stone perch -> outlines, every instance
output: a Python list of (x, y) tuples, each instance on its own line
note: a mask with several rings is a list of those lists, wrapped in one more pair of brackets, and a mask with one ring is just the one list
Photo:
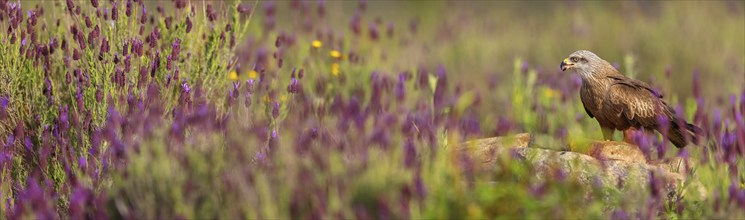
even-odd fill
[[(629, 188), (625, 185), (633, 184), (635, 188), (646, 191), (649, 185), (650, 173), (654, 173), (656, 178), (662, 182), (669, 196), (681, 187), (685, 181), (687, 176), (685, 166), (694, 166), (689, 160), (687, 164), (680, 157), (663, 161), (648, 162), (637, 146), (625, 142), (605, 141), (597, 141), (591, 142), (589, 154), (567, 151), (539, 148), (533, 144), (534, 140), (531, 134), (523, 133), (511, 136), (487, 138), (474, 140), (457, 145), (455, 152), (464, 153), (477, 162), (482, 169), (489, 169), (495, 166), (499, 159), (507, 157), (531, 164), (538, 180), (549, 178), (556, 173), (557, 169), (569, 177), (575, 178), (582, 185), (591, 186), (599, 184), (615, 187)], [(705, 196), (705, 190), (698, 184), (691, 184), (696, 186), (697, 192)]]

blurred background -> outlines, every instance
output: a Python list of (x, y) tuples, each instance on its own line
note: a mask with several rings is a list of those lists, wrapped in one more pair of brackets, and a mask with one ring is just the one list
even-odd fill
[[(693, 72), (698, 71), (705, 96), (720, 96), (740, 92), (745, 84), (745, 37), (744, 18), (745, 4), (740, 1), (497, 1), (368, 1), (369, 12), (362, 14), (362, 28), (367, 29), (369, 22), (392, 23), (396, 30), (408, 34), (407, 29), (414, 27), (417, 31), (406, 38), (385, 43), (387, 60), (385, 68), (398, 71), (409, 64), (443, 62), (458, 79), (481, 88), (492, 77), (499, 78), (512, 71), (513, 59), (520, 58), (541, 73), (545, 73), (558, 80), (571, 81), (569, 74), (558, 71), (558, 64), (573, 51), (584, 49), (592, 51), (611, 63), (618, 64), (622, 73), (658, 86), (667, 93), (690, 98)], [(349, 26), (359, 3), (350, 1), (327, 1), (329, 27)], [(346, 29), (335, 28), (327, 31), (340, 35), (349, 34)], [(286, 14), (279, 11), (277, 20), (282, 21), (281, 15)]]
[[(298, 34), (300, 41), (322, 40), (335, 50), (357, 52), (365, 61), (366, 67), (361, 72), (379, 71), (391, 75), (408, 71), (414, 74), (423, 67), (433, 73), (439, 64), (446, 69), (454, 86), (474, 93), (481, 102), (472, 109), (481, 116), (483, 133), (495, 135), (505, 134), (496, 126), (500, 123), (510, 125), (499, 117), (509, 117), (507, 113), (525, 110), (516, 103), (523, 94), (528, 99), (548, 98), (545, 110), (528, 103), (525, 107), (538, 112), (538, 118), (545, 118), (540, 124), (555, 124), (559, 127), (572, 127), (572, 119), (586, 117), (578, 97), (579, 77), (559, 70), (558, 64), (571, 53), (581, 49), (592, 51), (618, 68), (623, 74), (646, 82), (662, 92), (668, 102), (683, 109), (690, 117), (698, 107), (709, 112), (731, 104), (731, 96), (742, 92), (745, 86), (745, 4), (741, 1), (432, 1), (323, 1), (315, 2), (295, 1), (261, 2), (252, 26), (255, 36), (249, 35), (247, 42), (272, 42), (273, 38), (266, 35), (267, 31)], [(696, 83), (705, 102), (697, 102), (693, 89)], [(517, 125), (512, 131), (532, 131), (535, 127)], [(513, 74), (517, 64), (524, 74), (524, 80)], [(527, 88), (536, 87), (536, 91), (524, 94), (515, 87)], [(594, 120), (581, 120), (584, 127), (595, 127)], [(546, 111), (563, 110), (564, 115), (552, 114), (541, 116)], [(541, 132), (567, 132), (544, 127)], [(536, 79), (532, 80), (528, 70), (534, 73)], [(600, 134), (594, 134), (582, 136), (596, 137)], [(273, 15), (266, 18), (268, 10)], [(256, 60), (246, 59), (246, 64)]]
[[(707, 97), (703, 107), (708, 110), (730, 104), (730, 95), (740, 93), (745, 86), (745, 4), (741, 1), (470, 1), (326, 1), (317, 2), (281, 1), (261, 3), (263, 9), (268, 5), (276, 11), (276, 17), (269, 21), (259, 15), (251, 25), (258, 32), (266, 31), (268, 22), (278, 32), (299, 32), (309, 30), (304, 40), (337, 38), (338, 44), (331, 44), (338, 50), (361, 50), (377, 70), (387, 72), (416, 71), (416, 67), (444, 65), (451, 76), (465, 88), (470, 88), (480, 92), (484, 99), (484, 104), (494, 111), (504, 112), (512, 100), (514, 83), (512, 72), (516, 59), (537, 72), (536, 83), (565, 93), (557, 94), (579, 105), (578, 94), (566, 91), (577, 85), (578, 77), (559, 70), (557, 65), (572, 52), (583, 49), (592, 51), (618, 68), (623, 74), (649, 83), (662, 92), (671, 104), (685, 106), (685, 98), (693, 98), (694, 72), (701, 89), (701, 96)], [(362, 36), (374, 29), (379, 33), (381, 40), (377, 42), (341, 40), (355, 36), (355, 27)], [(319, 5), (326, 9), (323, 17), (311, 16), (318, 13)], [(386, 32), (394, 32), (395, 38), (386, 38)]]

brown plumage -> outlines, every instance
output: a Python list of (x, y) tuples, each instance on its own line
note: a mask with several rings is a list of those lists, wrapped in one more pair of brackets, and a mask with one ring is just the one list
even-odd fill
[(605, 140), (611, 140), (614, 130), (642, 130), (649, 131), (654, 130), (667, 135), (668, 139), (678, 148), (682, 148), (692, 141), (696, 143), (701, 132), (700, 128), (686, 122), (677, 116), (674, 110), (663, 100), (663, 96), (644, 82), (626, 77), (606, 61), (589, 51), (581, 50), (573, 53), (561, 63), (560, 67), (563, 71), (572, 70), (581, 76), (582, 84), (580, 91), (581, 100), (588, 115), (598, 121), (602, 129)]

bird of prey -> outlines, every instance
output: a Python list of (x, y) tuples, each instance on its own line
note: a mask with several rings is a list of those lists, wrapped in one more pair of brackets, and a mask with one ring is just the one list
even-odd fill
[(678, 148), (682, 148), (692, 141), (696, 144), (698, 137), (702, 132), (700, 128), (688, 123), (683, 119), (677, 116), (674, 110), (663, 100), (663, 96), (644, 82), (626, 77), (609, 63), (590, 51), (580, 50), (569, 55), (560, 65), (562, 71), (570, 70), (580, 75), (582, 80), (580, 91), (581, 100), (588, 115), (597, 120), (601, 127), (605, 141), (610, 141), (615, 130), (623, 131), (626, 141), (633, 139), (629, 135), (634, 131), (640, 130), (650, 132), (654, 130), (667, 135), (668, 139)]

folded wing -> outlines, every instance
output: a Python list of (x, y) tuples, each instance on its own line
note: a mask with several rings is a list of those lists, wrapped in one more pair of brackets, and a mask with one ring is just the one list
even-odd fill
[(673, 118), (674, 114), (672, 110), (661, 98), (662, 96), (656, 92), (643, 82), (627, 78), (614, 77), (615, 82), (610, 87), (603, 102), (603, 110), (607, 117), (623, 121), (613, 122), (617, 124), (627, 124), (630, 126), (639, 126), (647, 128), (653, 128), (658, 126), (658, 117), (664, 117), (664, 119), (669, 120)]

